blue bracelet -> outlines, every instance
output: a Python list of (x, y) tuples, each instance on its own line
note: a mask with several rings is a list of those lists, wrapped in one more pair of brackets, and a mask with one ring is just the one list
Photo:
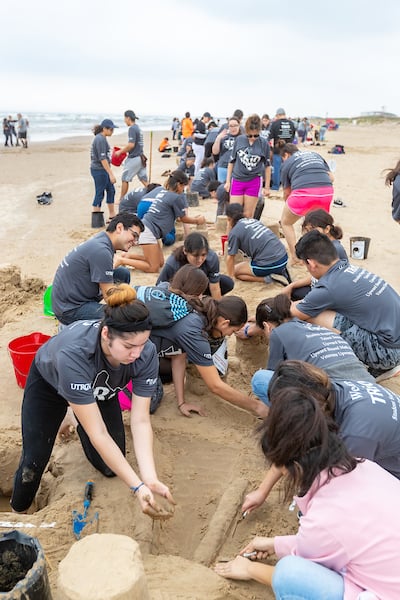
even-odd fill
[(138, 486), (129, 488), (133, 491), (134, 494), (136, 494), (140, 488), (144, 485), (145, 485), (144, 482), (141, 482)]
[(250, 336), (249, 337), (248, 333), (250, 326), (250, 324), (247, 324), (244, 328), (244, 334), (246, 338), (249, 338)]

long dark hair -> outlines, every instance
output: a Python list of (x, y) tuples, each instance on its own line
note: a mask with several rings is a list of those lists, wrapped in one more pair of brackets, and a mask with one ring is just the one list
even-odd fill
[(207, 288), (209, 283), (208, 277), (203, 271), (192, 265), (186, 264), (177, 271), (172, 279), (169, 287), (170, 291), (182, 296), (184, 295), (187, 300), (193, 297), (197, 297), (203, 294)]
[(169, 177), (165, 185), (165, 188), (170, 191), (177, 192), (177, 188), (178, 184), (187, 185), (189, 180), (188, 179), (187, 175), (182, 171), (177, 169), (178, 170), (173, 171)]
[(285, 294), (279, 294), (276, 296), (271, 298), (267, 298), (261, 301), (256, 308), (256, 323), (259, 328), (263, 330), (263, 322), (269, 322), (276, 323), (279, 325), (283, 323), (286, 319), (290, 319), (292, 317), (290, 309), (291, 309), (291, 299)]
[(183, 265), (188, 264), (187, 256), (186, 256), (185, 252), (190, 254), (197, 255), (203, 250), (209, 251), (209, 246), (207, 238), (199, 232), (192, 232), (184, 239), (184, 244), (178, 247), (173, 251), (173, 255), (179, 264)]
[(242, 205), (238, 203), (231, 203), (227, 205), (226, 210), (226, 215), (232, 222), (232, 226), (236, 225), (237, 222), (244, 217), (243, 209), (243, 205)]
[(288, 388), (279, 392), (270, 408), (268, 416), (260, 428), (261, 438), (261, 447), (266, 459), (278, 467), (285, 467), (287, 474), (285, 478), (285, 500), (289, 499), (293, 494), (304, 496), (308, 491), (315, 480), (319, 478), (322, 471), (327, 470), (327, 481), (342, 474), (351, 472), (357, 465), (359, 461), (348, 452), (344, 444), (337, 434), (330, 429), (328, 422), (317, 400), (311, 392), (296, 388)]
[(385, 184), (388, 186), (392, 185), (395, 179), (400, 173), (400, 160), (399, 160), (396, 165), (393, 169), (387, 169), (388, 172), (385, 179)]
[(307, 212), (305, 216), (302, 224), (302, 228), (303, 232), (307, 230), (308, 227), (315, 228), (320, 228), (325, 229), (329, 226), (329, 235), (335, 239), (339, 240), (343, 238), (343, 233), (342, 229), (338, 226), (334, 224), (334, 220), (332, 216), (328, 212), (323, 209), (318, 209)]

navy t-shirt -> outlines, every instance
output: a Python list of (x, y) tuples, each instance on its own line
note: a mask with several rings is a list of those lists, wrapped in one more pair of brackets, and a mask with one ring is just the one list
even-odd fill
[(91, 169), (98, 170), (103, 170), (104, 168), (100, 161), (105, 160), (110, 164), (111, 154), (110, 147), (105, 136), (100, 133), (98, 133), (95, 137), (92, 143), (91, 150)]
[(155, 392), (158, 374), (159, 362), (154, 344), (148, 339), (139, 357), (132, 363), (115, 367), (110, 365), (101, 350), (99, 339), (100, 321), (77, 321), (61, 331), (40, 348), (35, 357), (35, 364), (43, 378), (66, 400), (81, 405), (111, 400), (132, 381), (133, 394), (142, 397), (151, 397)]
[(98, 283), (113, 283), (113, 270), (114, 248), (110, 239), (106, 232), (102, 232), (76, 247), (61, 261), (54, 278), (52, 290), (52, 308), (56, 316), (60, 318), (64, 312), (74, 309), (88, 302), (99, 302), (102, 297)]
[(400, 397), (389, 390), (375, 383), (352, 381), (333, 381), (333, 387), (336, 399), (334, 418), (340, 429), (340, 434), (350, 452), (355, 456), (369, 459), (375, 462), (398, 478), (400, 478), (400, 426), (399, 422), (400, 408)]
[[(200, 267), (197, 267), (207, 275), (210, 283), (218, 283), (220, 280), (220, 270), (219, 259), (215, 251), (209, 249), (206, 259)], [(172, 253), (167, 259), (161, 271), (157, 280), (156, 285), (162, 282), (170, 282), (176, 273), (182, 266)]]
[(338, 312), (363, 329), (375, 334), (382, 345), (391, 348), (400, 348), (400, 296), (388, 283), (378, 276), (362, 268), (350, 264), (346, 261), (339, 260), (319, 279), (309, 293), (297, 305), (298, 310), (311, 317), (315, 317), (325, 310), (332, 310)]
[(281, 181), (284, 188), (289, 187), (293, 190), (307, 188), (330, 186), (332, 187), (332, 183), (329, 177), (329, 167), (325, 160), (318, 153), (314, 152), (297, 151), (291, 156), (283, 162), (281, 170)]
[[(187, 207), (188, 207), (186, 198), (184, 194), (179, 194), (169, 191), (164, 188), (157, 188), (157, 192), (150, 207), (143, 218), (144, 225), (147, 226), (157, 239), (162, 239), (173, 229), (176, 219), (185, 216)], [(143, 200), (149, 197), (148, 194)]]
[(269, 157), (270, 153), (269, 146), (265, 139), (260, 137), (254, 140), (253, 144), (250, 144), (246, 135), (240, 135), (236, 137), (230, 158), (230, 162), (234, 163), (232, 175), (234, 179), (241, 181), (249, 181), (259, 176), (263, 177), (265, 173), (265, 168), (270, 165)]
[(286, 254), (286, 250), (283, 244), (275, 234), (261, 222), (255, 219), (241, 218), (234, 226), (229, 233), (228, 238), (228, 248), (227, 253), (232, 256), (237, 254), (238, 250), (242, 250), (245, 254), (251, 258), (253, 263), (260, 267), (269, 265), (283, 258)]

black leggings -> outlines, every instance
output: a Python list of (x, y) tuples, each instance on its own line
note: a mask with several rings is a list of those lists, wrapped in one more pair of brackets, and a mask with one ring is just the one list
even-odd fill
[[(11, 501), (12, 508), (20, 513), (27, 510), (32, 503), (40, 484), (41, 478), (50, 458), (58, 431), (68, 409), (68, 402), (50, 385), (44, 380), (33, 361), (28, 377), (24, 393), (22, 408), (22, 435), (23, 441), (21, 458), (14, 480), (14, 486)], [(125, 432), (119, 403), (117, 396), (114, 400), (97, 403), (108, 431), (121, 450), (125, 455)], [(83, 427), (79, 424), (77, 430), (86, 456), (94, 467), (107, 476), (114, 476), (113, 472), (109, 469), (91, 443)]]

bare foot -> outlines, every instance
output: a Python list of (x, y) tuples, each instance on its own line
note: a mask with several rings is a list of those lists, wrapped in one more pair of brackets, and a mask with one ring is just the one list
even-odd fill
[(248, 573), (248, 568), (250, 564), (249, 560), (241, 556), (237, 556), (236, 558), (228, 562), (217, 563), (214, 568), (214, 571), (219, 575), (225, 578), (233, 579), (238, 580), (250, 580), (251, 578)]

